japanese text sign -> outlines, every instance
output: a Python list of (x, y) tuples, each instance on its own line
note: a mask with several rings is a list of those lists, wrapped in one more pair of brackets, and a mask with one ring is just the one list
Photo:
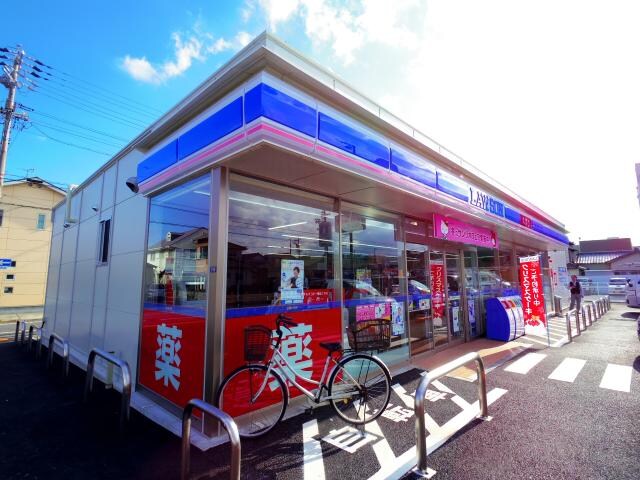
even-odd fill
[(525, 326), (529, 334), (531, 329), (542, 329), (546, 332), (546, 320), (543, 287), (543, 281), (540, 264), (540, 260), (539, 256), (519, 257), (519, 266), (521, 293)]
[(431, 274), (432, 296), (432, 312), (433, 318), (444, 318), (444, 287), (445, 289), (444, 280), (444, 266), (443, 262), (431, 261)]
[(437, 214), (434, 214), (434, 236), (441, 239), (490, 248), (498, 248), (498, 239), (496, 233), (492, 230), (476, 226)]

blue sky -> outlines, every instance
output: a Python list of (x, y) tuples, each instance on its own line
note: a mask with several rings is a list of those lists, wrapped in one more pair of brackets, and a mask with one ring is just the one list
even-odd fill
[(566, 224), (574, 240), (630, 235), (640, 245), (640, 226), (634, 164), (640, 160), (637, 138), (640, 127), (640, 63), (636, 62), (640, 52), (640, 3), (633, 0), (543, 0), (533, 3), (508, 0), (290, 0), (86, 2), (74, 1), (48, 2), (26, 0), (12, 4), (12, 13), (19, 22), (5, 22), (0, 33), (0, 47), (21, 44), (28, 54), (56, 68), (57, 80), (41, 83), (40, 92), (19, 91), (18, 102), (35, 109), (32, 127), (15, 135), (9, 154), (7, 174), (22, 176), (32, 167), (37, 175), (55, 182), (80, 183), (110, 157), (57, 143), (44, 135), (112, 154), (118, 148), (75, 136), (69, 132), (120, 145), (121, 141), (69, 125), (69, 121), (130, 141), (141, 128), (126, 126), (55, 101), (50, 95), (75, 103), (92, 102), (147, 126), (154, 118), (140, 115), (136, 104), (106, 101), (105, 92), (92, 97), (86, 80), (163, 112), (175, 104), (266, 27), (295, 48), (350, 82), (354, 87)]

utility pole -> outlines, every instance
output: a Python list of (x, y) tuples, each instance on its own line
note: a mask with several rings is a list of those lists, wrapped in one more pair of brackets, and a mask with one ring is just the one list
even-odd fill
[(4, 124), (0, 154), (0, 198), (2, 195), (2, 188), (4, 181), (6, 162), (12, 124), (15, 114), (15, 98), (18, 85), (19, 74), (25, 52), (19, 47), (10, 72), (5, 69), (5, 74), (0, 77), (0, 82), (9, 90), (4, 109), (0, 110), (4, 117)]

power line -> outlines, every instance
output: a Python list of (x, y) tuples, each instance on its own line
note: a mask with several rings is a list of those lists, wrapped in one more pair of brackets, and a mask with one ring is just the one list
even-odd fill
[(31, 121), (31, 125), (36, 125), (73, 136), (78, 138), (82, 138), (94, 142), (113, 147), (120, 148), (122, 145), (112, 143), (87, 135), (80, 134), (71, 130), (66, 129), (43, 122), (39, 121)]
[[(91, 101), (78, 99), (65, 93), (61, 93), (58, 91), (50, 91), (46, 90), (47, 95), (59, 97), (71, 102), (75, 102), (88, 108), (93, 109), (103, 114), (112, 116), (136, 125), (142, 128), (147, 126), (145, 122), (137, 118), (127, 117), (127, 114), (98, 104)], [(41, 89), (43, 87), (39, 87), (39, 93), (46, 94)]]
[(118, 116), (107, 113), (100, 113), (91, 109), (91, 107), (87, 108), (82, 107), (71, 102), (61, 99), (56, 96), (49, 93), (39, 92), (40, 94), (64, 104), (71, 106), (78, 109), (89, 113), (99, 117), (105, 118), (114, 122), (130, 127), (145, 128), (145, 125), (138, 124), (122, 118)]
[(111, 156), (113, 154), (100, 151), (84, 146), (83, 146), (69, 142), (64, 141), (51, 136), (39, 128), (35, 125), (32, 127), (34, 128), (47, 138), (58, 143), (89, 151), (99, 154), (107, 156)]
[(66, 77), (72, 82), (75, 83), (79, 82), (93, 89), (104, 92), (112, 96), (118, 97), (129, 102), (134, 103), (156, 114), (162, 114), (163, 112), (156, 108), (144, 104), (134, 99), (125, 96), (79, 77), (77, 77), (71, 74), (49, 65), (31, 56), (27, 56), (26, 59), (30, 64), (35, 64), (40, 67), (57, 72)]
[(129, 140), (124, 138), (112, 135), (103, 131), (81, 125), (53, 115), (43, 112), (36, 110), (31, 109), (31, 113), (40, 116), (46, 117), (55, 121), (62, 123), (85, 130), (111, 138), (120, 141), (124, 142), (128, 142)]

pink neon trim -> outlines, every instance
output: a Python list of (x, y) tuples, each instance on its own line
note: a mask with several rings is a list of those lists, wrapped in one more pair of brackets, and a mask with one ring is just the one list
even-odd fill
[(251, 128), (247, 132), (247, 136), (251, 135), (260, 131), (265, 130), (271, 133), (278, 135), (287, 139), (304, 145), (308, 147), (313, 147), (314, 143), (290, 133), (276, 128), (270, 125), (265, 124), (261, 124)]

